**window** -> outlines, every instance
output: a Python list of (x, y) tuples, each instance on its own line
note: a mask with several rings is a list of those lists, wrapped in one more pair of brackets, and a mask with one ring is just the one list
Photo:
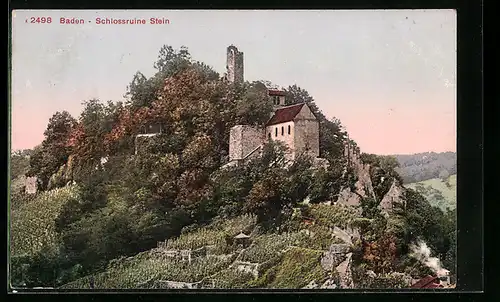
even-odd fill
[(268, 133), (268, 139), (271, 139), (271, 133)]
[(284, 126), (282, 126), (281, 129), (281, 134), (283, 137), (284, 133)]
[(292, 126), (288, 125), (288, 133), (290, 136), (291, 132), (291, 127)]
[(276, 126), (275, 131), (275, 135), (277, 138), (278, 134), (278, 129)]

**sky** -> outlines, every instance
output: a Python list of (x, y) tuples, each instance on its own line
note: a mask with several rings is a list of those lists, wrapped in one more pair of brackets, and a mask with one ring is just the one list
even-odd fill
[[(256, 11), (218, 10), (150, 11), (146, 10), (102, 11), (79, 10), (63, 11), (46, 10), (42, 11), (16, 10), (12, 16), (11, 133), (11, 150), (31, 148), (41, 143), (49, 119), (55, 112), (65, 110), (78, 117), (83, 107), (82, 101), (96, 98), (101, 100), (123, 101), (126, 88), (136, 72), (140, 71), (148, 77), (154, 74), (153, 64), (162, 45), (170, 45), (176, 49), (186, 45), (193, 58), (209, 65), (222, 75), (225, 71), (227, 46), (233, 44), (244, 53), (244, 80), (268, 80), (283, 87), (295, 84), (308, 91), (327, 118), (338, 118), (363, 152), (378, 154), (410, 154), (414, 153), (456, 151), (456, 12), (452, 10), (412, 10), (292, 11), (260, 10)], [(96, 24), (96, 18), (145, 19), (147, 24)], [(84, 24), (60, 24), (60, 17), (84, 19)], [(149, 24), (150, 18), (169, 19), (169, 24)], [(37, 17), (51, 17), (51, 23), (36, 23)]]

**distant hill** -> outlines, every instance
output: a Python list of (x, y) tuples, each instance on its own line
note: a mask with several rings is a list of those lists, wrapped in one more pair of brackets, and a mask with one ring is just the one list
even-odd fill
[(440, 153), (430, 152), (420, 153), (409, 155), (392, 155), (398, 160), (400, 167), (395, 170), (402, 176), (404, 183), (413, 183), (436, 178), (442, 178), (446, 179), (449, 175), (457, 174), (456, 153), (454, 152), (444, 152)]
[(445, 212), (447, 208), (451, 210), (456, 208), (456, 174), (450, 176), (444, 182), (442, 179), (438, 178), (431, 179), (415, 183), (404, 185), (408, 188), (414, 189), (424, 195), (429, 202), (434, 206), (438, 207)]

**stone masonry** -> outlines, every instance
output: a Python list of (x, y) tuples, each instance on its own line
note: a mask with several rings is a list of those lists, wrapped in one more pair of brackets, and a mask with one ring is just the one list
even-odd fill
[(237, 125), (230, 129), (229, 161), (230, 161), (243, 159), (253, 151), (257, 148), (262, 145), (264, 139), (263, 135), (263, 131), (257, 128), (251, 126), (245, 125)]
[(240, 84), (244, 82), (244, 71), (243, 56), (243, 52), (238, 51), (238, 49), (232, 45), (227, 48), (227, 62), (226, 66), (227, 72), (226, 77), (228, 81), (232, 83), (236, 83)]

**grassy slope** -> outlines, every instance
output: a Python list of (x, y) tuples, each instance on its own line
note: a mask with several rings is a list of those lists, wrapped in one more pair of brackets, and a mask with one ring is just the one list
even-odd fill
[[(404, 185), (407, 187), (412, 189), (416, 189), (419, 184), (423, 185), (426, 190), (423, 194), (431, 204), (439, 207), (444, 210), (447, 208), (454, 209), (456, 206), (456, 174), (450, 176), (447, 181), (450, 185), (450, 187), (446, 186), (445, 182), (438, 178), (431, 179), (415, 183)], [(434, 197), (434, 189), (440, 192), (446, 200), (440, 200)]]
[[(162, 281), (195, 282), (215, 282), (217, 288), (301, 288), (313, 280), (320, 284), (325, 280), (326, 274), (321, 267), (319, 260), (324, 250), (328, 249), (330, 244), (339, 241), (332, 238), (331, 233), (324, 231), (333, 223), (340, 226), (359, 217), (351, 209), (339, 206), (312, 205), (310, 215), (319, 222), (313, 226), (303, 225), (300, 219), (296, 220), (298, 224), (295, 232), (278, 234), (274, 233), (270, 234), (261, 233), (255, 226), (255, 219), (250, 216), (243, 216), (228, 220), (215, 222), (208, 226), (182, 235), (178, 238), (166, 242), (167, 249), (193, 249), (209, 245), (208, 256), (193, 259), (190, 264), (166, 257), (161, 248), (156, 248), (129, 258), (114, 260), (104, 272), (94, 275), (95, 288), (162, 288)], [(259, 278), (255, 279), (249, 273), (239, 272), (229, 266), (236, 260), (261, 264), (263, 268), (259, 272)], [(226, 238), (232, 238), (243, 229), (248, 235), (250, 231), (253, 243), (250, 247), (243, 249), (227, 242)], [(67, 284), (61, 288), (75, 289), (88, 288), (90, 275)], [(314, 235), (314, 239), (298, 230), (308, 228)], [(322, 221), (330, 217), (326, 226)], [(334, 223), (340, 220), (344, 223)]]

